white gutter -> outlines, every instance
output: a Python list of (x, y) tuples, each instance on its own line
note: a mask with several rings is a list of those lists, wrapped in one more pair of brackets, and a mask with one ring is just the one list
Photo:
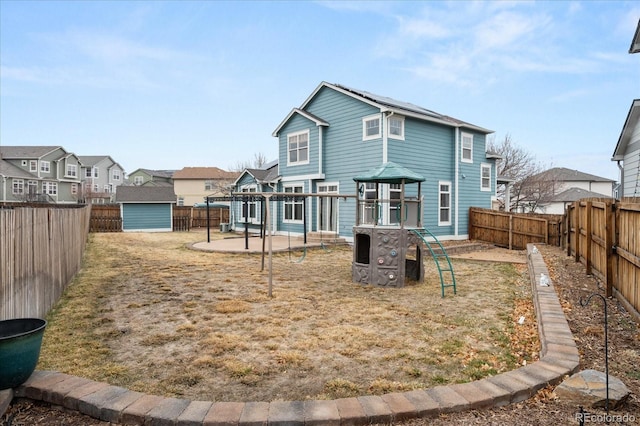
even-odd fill
[(455, 185), (455, 196), (454, 194), (455, 209), (454, 213), (455, 217), (454, 236), (458, 237), (459, 231), (459, 154), (460, 132), (460, 128), (456, 126), (455, 131), (455, 147), (454, 151), (455, 158), (454, 162), (455, 166), (455, 175), (454, 179)]

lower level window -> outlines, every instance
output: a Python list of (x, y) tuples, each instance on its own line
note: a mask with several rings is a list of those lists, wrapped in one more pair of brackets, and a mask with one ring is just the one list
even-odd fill
[[(294, 198), (290, 199), (286, 199), (284, 202), (284, 221), (299, 222), (303, 221), (303, 198)], [(289, 186), (284, 188), (284, 192), (294, 194), (303, 192), (303, 186)]]
[(43, 182), (42, 185), (42, 190), (44, 194), (51, 195), (57, 195), (57, 182)]
[(448, 182), (439, 182), (439, 209), (438, 224), (442, 226), (443, 225), (450, 225), (451, 221), (451, 184)]

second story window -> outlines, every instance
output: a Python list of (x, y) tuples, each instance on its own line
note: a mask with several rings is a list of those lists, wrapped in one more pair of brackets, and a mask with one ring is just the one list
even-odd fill
[(488, 164), (482, 164), (481, 167), (481, 191), (490, 191), (491, 189), (491, 166)]
[(138, 186), (143, 184), (143, 177), (141, 176), (135, 176), (134, 179), (134, 185), (138, 185)]
[(397, 116), (391, 116), (388, 120), (388, 134), (389, 138), (395, 139), (404, 140), (404, 118)]
[(464, 133), (462, 133), (461, 137), (462, 141), (461, 146), (461, 161), (471, 163), (473, 162), (473, 135)]
[(379, 138), (381, 133), (380, 130), (380, 119), (379, 115), (372, 116), (363, 118), (363, 140), (369, 140)]
[(112, 172), (112, 179), (115, 181), (120, 181), (121, 177), (121, 171), (117, 169), (114, 169)]
[(38, 161), (36, 160), (30, 160), (29, 163), (29, 171), (32, 172), (37, 172)]
[(40, 164), (40, 171), (45, 173), (49, 173), (50, 171), (50, 162), (48, 161), (41, 161)]
[(213, 185), (213, 180), (207, 179), (209, 180), (205, 180), (204, 185), (205, 192), (206, 191), (213, 191), (214, 183)]
[(295, 133), (287, 135), (288, 141), (288, 165), (308, 164), (309, 160), (309, 131), (304, 131), (302, 132)]
[(68, 164), (66, 167), (66, 176), (73, 177), (77, 177), (77, 165), (73, 164)]

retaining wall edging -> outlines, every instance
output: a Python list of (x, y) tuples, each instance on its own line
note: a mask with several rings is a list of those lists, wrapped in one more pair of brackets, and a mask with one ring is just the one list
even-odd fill
[(377, 423), (390, 423), (414, 418), (433, 417), (443, 413), (457, 412), (471, 409), (497, 407), (525, 400), (547, 385), (560, 383), (564, 377), (577, 371), (580, 363), (579, 354), (542, 256), (532, 243), (527, 246), (528, 264), (541, 347), (539, 361), (508, 372), (469, 383), (439, 386), (422, 390), (328, 400), (254, 402), (229, 402), (195, 401), (150, 395), (53, 371), (37, 371), (22, 385), (15, 389), (15, 397), (24, 397), (62, 406), (104, 421), (123, 424), (177, 425), (183, 426), (238, 425), (355, 425)]

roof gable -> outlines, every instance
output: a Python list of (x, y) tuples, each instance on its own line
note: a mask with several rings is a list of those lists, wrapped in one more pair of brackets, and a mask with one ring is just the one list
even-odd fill
[(629, 143), (631, 142), (631, 138), (636, 126), (640, 126), (640, 99), (635, 99), (632, 103), (626, 119), (613, 154), (612, 161), (618, 161), (623, 160)]
[(312, 114), (308, 112), (298, 108), (294, 108), (272, 133), (272, 136), (277, 137), (280, 131), (285, 124), (290, 120), (293, 115), (298, 114), (304, 117), (313, 122), (318, 126), (329, 126), (329, 123)]
[(637, 27), (629, 49), (629, 53), (631, 54), (640, 52), (640, 20), (639, 18)]
[(380, 109), (383, 112), (387, 111), (397, 113), (401, 115), (408, 116), (421, 120), (433, 122), (453, 127), (464, 127), (485, 134), (493, 133), (493, 131), (465, 122), (461, 120), (432, 111), (410, 103), (396, 100), (395, 99), (352, 88), (342, 85), (322, 82), (303, 103), (300, 109), (304, 110), (307, 106), (323, 88), (329, 88)]

